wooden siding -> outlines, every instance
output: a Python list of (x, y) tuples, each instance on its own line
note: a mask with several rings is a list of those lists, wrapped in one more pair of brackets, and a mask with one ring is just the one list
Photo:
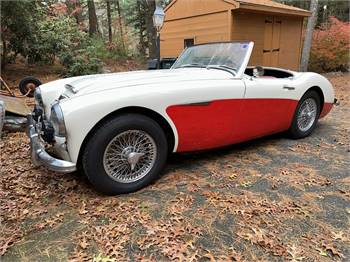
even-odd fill
[[(300, 39), (302, 32), (302, 26), (303, 18), (297, 17), (272, 16), (267, 14), (242, 12), (240, 11), (233, 11), (233, 29), (232, 40), (252, 40), (255, 44), (252, 56), (248, 65), (253, 65), (274, 66), (294, 70), (298, 70), (300, 59), (301, 42)], [(279, 49), (279, 52), (264, 53), (263, 49), (270, 50)], [(265, 23), (265, 20), (271, 21), (274, 23)]]
[(226, 9), (224, 12), (215, 13), (199, 16), (181, 19), (179, 20), (166, 21), (161, 32), (161, 57), (177, 57), (181, 53), (184, 48), (184, 39), (190, 38), (194, 38), (194, 42), (195, 44), (211, 42), (227, 41), (229, 40), (228, 27), (228, 13)]
[(293, 18), (295, 17), (282, 17), (281, 41), (280, 45), (281, 49), (280, 53), (279, 66), (283, 68), (294, 70), (299, 70), (299, 68), (301, 53), (302, 44), (301, 39), (303, 27), (303, 19), (299, 17)]
[(262, 65), (270, 65), (271, 63), (272, 43), (274, 27), (274, 21), (273, 17), (267, 17), (265, 18), (264, 35), (264, 39), (263, 56)]
[(222, 12), (234, 7), (234, 4), (225, 1), (217, 0), (176, 0), (175, 2), (171, 3), (169, 8), (166, 8), (166, 14), (165, 21), (167, 21), (198, 16), (206, 14)]
[(233, 11), (233, 27), (232, 40), (236, 40), (253, 41), (254, 43), (254, 47), (252, 55), (248, 65), (262, 65), (263, 61), (263, 54), (265, 31), (265, 21), (266, 15), (262, 14), (255, 14)]
[(280, 43), (281, 45), (281, 32), (282, 22), (281, 18), (277, 17), (274, 17), (273, 32), (272, 39), (271, 43), (272, 42), (271, 63), (272, 66), (278, 67), (280, 66), (279, 59), (280, 52), (281, 48)]
[(278, 67), (279, 65), (280, 43), (281, 29), (281, 25), (282, 23), (281, 18), (277, 17), (266, 17), (265, 20), (264, 42), (263, 57), (263, 62), (262, 64), (266, 66)]
[[(287, 69), (298, 70), (301, 53), (301, 41), (303, 26), (303, 16), (294, 16), (280, 11), (282, 7), (289, 12), (294, 7), (284, 6), (278, 3), (278, 6), (269, 0), (174, 0), (166, 9), (165, 23), (161, 32), (161, 57), (178, 57), (184, 48), (184, 39), (194, 39), (194, 44), (236, 40), (249, 41), (253, 41), (255, 44), (249, 65), (257, 65), (281, 67)], [(246, 9), (248, 5), (254, 4), (253, 9)], [(260, 10), (259, 7), (270, 8), (272, 9)], [(295, 10), (293, 11), (308, 12), (304, 10)], [(265, 22), (272, 21), (272, 24)]]

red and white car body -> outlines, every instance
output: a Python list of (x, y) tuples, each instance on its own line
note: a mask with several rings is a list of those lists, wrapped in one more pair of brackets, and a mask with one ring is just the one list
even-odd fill
[(64, 120), (65, 136), (55, 137), (54, 148), (62, 160), (66, 161), (61, 168), (53, 167), (36, 157), (36, 162), (40, 162), (48, 167), (57, 171), (66, 172), (73, 171), (80, 157), (82, 147), (96, 125), (111, 115), (129, 111), (148, 112), (152, 114), (170, 129), (171, 140), (170, 151), (175, 152), (185, 152), (210, 149), (241, 142), (271, 134), (289, 130), (299, 101), (308, 90), (314, 90), (320, 95), (321, 107), (320, 117), (324, 117), (331, 109), (334, 102), (334, 93), (331, 83), (324, 77), (318, 74), (309, 72), (303, 73), (274, 68), (264, 68), (267, 75), (253, 76), (251, 68), (247, 67), (253, 47), (253, 42), (235, 44), (244, 51), (239, 67), (233, 74), (226, 68), (211, 67), (179, 66), (168, 70), (142, 71), (93, 75), (62, 79), (39, 86), (38, 104), (42, 105), (45, 119), (50, 119), (51, 106), (58, 101)]

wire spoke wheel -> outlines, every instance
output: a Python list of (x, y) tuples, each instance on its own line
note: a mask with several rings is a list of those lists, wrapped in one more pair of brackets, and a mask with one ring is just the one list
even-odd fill
[(308, 99), (304, 100), (299, 109), (297, 119), (297, 124), (300, 131), (305, 132), (309, 130), (313, 125), (316, 120), (317, 114), (317, 105), (315, 99), (311, 98), (306, 98)]
[(103, 159), (103, 165), (107, 175), (117, 182), (124, 183), (131, 183), (139, 180), (146, 176), (155, 164), (157, 153), (157, 147), (153, 138), (143, 130), (128, 130), (119, 134), (112, 139), (107, 146), (104, 152)]

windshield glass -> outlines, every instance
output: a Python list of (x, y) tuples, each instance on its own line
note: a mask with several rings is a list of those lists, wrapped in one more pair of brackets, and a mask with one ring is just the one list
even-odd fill
[(220, 67), (232, 70), (232, 71), (237, 73), (241, 68), (244, 62), (249, 50), (249, 42), (235, 43), (229, 42), (231, 43), (215, 43), (199, 45), (190, 47), (184, 50), (180, 57), (176, 61), (172, 67), (174, 69), (178, 68), (191, 67), (203, 67), (207, 68), (214, 67)]

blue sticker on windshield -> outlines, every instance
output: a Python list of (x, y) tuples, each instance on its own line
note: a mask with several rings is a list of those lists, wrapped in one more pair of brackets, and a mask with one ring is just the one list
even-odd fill
[(243, 43), (242, 48), (247, 48), (248, 46), (248, 44), (244, 44)]

